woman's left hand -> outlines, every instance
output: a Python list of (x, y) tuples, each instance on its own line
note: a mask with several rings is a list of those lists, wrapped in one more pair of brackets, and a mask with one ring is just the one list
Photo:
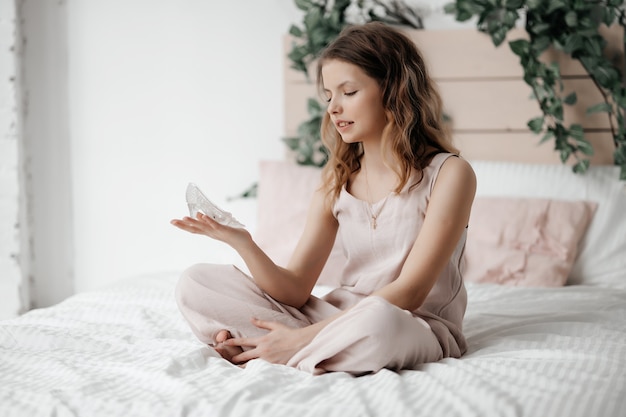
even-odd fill
[(260, 358), (271, 363), (280, 364), (286, 364), (294, 354), (309, 343), (313, 338), (315, 334), (306, 328), (292, 328), (277, 322), (265, 321), (253, 318), (252, 323), (259, 328), (269, 330), (269, 333), (259, 337), (241, 338), (230, 338), (223, 343), (228, 346), (250, 347), (253, 348), (237, 355), (232, 358), (234, 363), (244, 363), (250, 360)]

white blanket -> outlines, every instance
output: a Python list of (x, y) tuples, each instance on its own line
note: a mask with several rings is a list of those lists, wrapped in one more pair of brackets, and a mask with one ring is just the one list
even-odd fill
[(255, 359), (243, 369), (227, 363), (193, 337), (175, 306), (173, 295), (176, 273), (140, 278), (106, 290), (77, 295), (52, 308), (36, 310), (16, 319), (0, 322), (0, 416), (116, 416), (327, 416), (586, 416), (623, 416), (626, 409), (626, 290), (576, 286), (553, 289), (527, 289), (492, 286), (468, 285), (469, 303), (464, 326), (470, 349), (462, 359), (445, 359), (413, 371), (393, 372), (384, 370), (376, 374), (356, 378), (342, 372), (316, 376)]

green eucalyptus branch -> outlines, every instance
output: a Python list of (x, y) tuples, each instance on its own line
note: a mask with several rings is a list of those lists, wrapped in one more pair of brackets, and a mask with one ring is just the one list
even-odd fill
[(572, 169), (576, 172), (585, 172), (590, 164), (587, 157), (593, 154), (592, 146), (586, 139), (581, 125), (575, 124), (568, 127), (563, 124), (563, 105), (573, 105), (578, 100), (574, 91), (562, 99), (563, 89), (559, 68), (555, 65), (549, 67), (538, 58), (542, 52), (551, 47), (567, 54), (579, 61), (603, 97), (603, 102), (588, 107), (587, 114), (606, 112), (615, 148), (614, 163), (621, 167), (620, 178), (626, 180), (626, 129), (624, 113), (626, 106), (626, 89), (622, 72), (624, 60), (615, 65), (603, 54), (607, 41), (599, 33), (600, 24), (610, 26), (616, 22), (626, 29), (626, 16), (622, 0), (457, 0), (446, 6), (446, 12), (455, 14), (456, 20), (465, 21), (476, 16), (478, 29), (490, 35), (493, 43), (497, 46), (504, 42), (509, 31), (515, 27), (522, 15), (526, 17), (525, 28), (530, 40), (517, 40), (509, 42), (512, 51), (520, 57), (520, 63), (524, 71), (524, 80), (531, 88), (543, 115), (528, 122), (529, 129), (535, 133), (546, 132), (540, 142), (554, 140), (556, 150), (564, 164), (571, 156), (577, 160)]
[(397, 0), (392, 0), (387, 3), (383, 1), (374, 1), (374, 4), (382, 7), (385, 11), (385, 17), (380, 17), (373, 13), (370, 13), (370, 20), (379, 20), (390, 24), (403, 25), (418, 29), (423, 29), (423, 19), (415, 10), (407, 6), (403, 1)]
[[(619, 109), (613, 106), (610, 99), (610, 96), (605, 90), (598, 82), (595, 78), (591, 77), (592, 81), (603, 97), (604, 103), (600, 103), (596, 109), (592, 109), (591, 113), (592, 112), (606, 110), (610, 129), (614, 138), (614, 145), (617, 146), (618, 142), (615, 141), (615, 137), (617, 136), (617, 132), (616, 128), (614, 124), (614, 119), (612, 116), (619, 113)], [(587, 67), (585, 63), (581, 61), (581, 64), (587, 73), (591, 73), (591, 69)]]

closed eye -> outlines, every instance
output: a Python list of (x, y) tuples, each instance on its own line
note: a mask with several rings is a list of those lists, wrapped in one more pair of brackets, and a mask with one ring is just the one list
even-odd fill
[[(354, 90), (356, 91), (346, 92), (343, 94), (346, 96), (351, 96), (355, 95), (358, 91), (359, 90)], [(330, 103), (330, 102), (332, 98), (333, 97), (329, 97), (324, 100), (328, 103)]]

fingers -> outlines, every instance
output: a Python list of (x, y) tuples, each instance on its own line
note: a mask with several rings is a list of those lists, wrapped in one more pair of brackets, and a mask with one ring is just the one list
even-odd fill
[(209, 216), (206, 215), (198, 211), (196, 218), (186, 216), (181, 219), (177, 219), (171, 220), (171, 224), (181, 229), (192, 233), (201, 234), (205, 234), (213, 230), (221, 225)]
[[(224, 344), (228, 346), (238, 346), (257, 347), (261, 341), (259, 337), (253, 338), (242, 337), (240, 338), (231, 338), (224, 340)], [(266, 321), (255, 318), (252, 318), (251, 321), (254, 325), (260, 328), (272, 331), (285, 328), (289, 328), (282, 323), (271, 321)]]
[(256, 350), (252, 349), (254, 350), (249, 350), (236, 355), (232, 357), (232, 362), (236, 364), (248, 362), (248, 361), (259, 358), (259, 356), (256, 352)]
[(237, 346), (241, 347), (243, 346), (252, 347), (256, 347), (259, 343), (259, 342), (258, 338), (231, 338), (224, 341), (223, 344), (227, 346)]
[(260, 356), (256, 348), (259, 342), (256, 338), (230, 338), (221, 343), (225, 346), (243, 347), (244, 346), (251, 347), (253, 348), (248, 350), (240, 353), (231, 357), (231, 363), (237, 364), (244, 363), (250, 360), (259, 358)]

